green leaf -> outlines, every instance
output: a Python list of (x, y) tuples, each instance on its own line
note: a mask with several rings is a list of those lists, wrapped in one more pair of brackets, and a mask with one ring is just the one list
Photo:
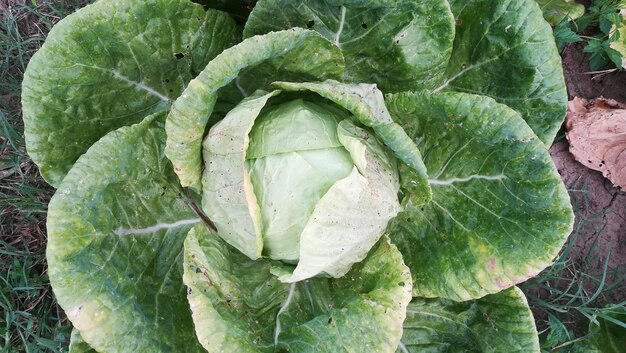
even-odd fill
[(405, 164), (401, 166), (402, 187), (408, 192), (402, 204), (410, 203), (418, 205), (429, 201), (431, 197), (431, 191), (427, 181), (427, 172), (420, 152), (415, 144), (402, 128), (392, 120), (386, 107), (382, 92), (377, 89), (376, 85), (368, 84), (346, 84), (335, 81), (330, 80), (320, 83), (303, 83), (275, 82), (274, 86), (284, 90), (293, 91), (310, 90), (336, 103), (351, 112), (360, 123), (373, 129), (377, 137)]
[(89, 346), (82, 338), (79, 331), (77, 329), (73, 328), (71, 333), (69, 349), (69, 353), (98, 353), (94, 349)]
[(409, 353), (426, 352), (430, 353), (459, 352), (486, 353), (517, 352), (521, 353), (534, 352), (539, 352), (539, 344), (533, 317), (523, 293), (517, 288), (513, 288), (477, 300), (460, 303), (453, 302), (443, 299), (428, 299), (416, 298), (408, 306), (401, 345), (395, 353)]
[(542, 9), (544, 18), (553, 26), (555, 26), (563, 22), (567, 22), (579, 18), (584, 15), (585, 11), (584, 5), (576, 3), (576, 0), (535, 0)]
[(352, 0), (310, 0), (302, 1), (280, 0), (261, 0), (257, 4), (251, 14), (244, 31), (244, 37), (295, 27), (309, 28), (317, 31), (340, 48), (346, 60), (345, 81), (353, 83), (375, 83), (387, 93), (415, 89), (433, 88), (442, 82), (445, 69), (450, 56), (454, 34), (454, 20), (448, 4), (445, 0), (424, 0), (420, 1), (400, 0), (380, 0), (372, 1)]
[(602, 353), (602, 352), (592, 345), (589, 341), (590, 340), (586, 340), (584, 341), (579, 341), (567, 346), (566, 346), (559, 351), (555, 352), (556, 353), (561, 353), (562, 350), (565, 353)]
[(185, 269), (184, 280), (190, 289), (188, 298), (192, 309), (197, 334), (201, 343), (210, 352), (272, 352), (276, 351), (330, 353), (349, 351), (380, 353), (395, 351), (402, 333), (402, 323), (405, 317), (406, 306), (410, 300), (410, 277), (399, 253), (386, 237), (373, 248), (366, 259), (353, 267), (347, 275), (339, 279), (316, 278), (291, 284), (282, 284), (270, 272), (270, 262), (263, 260), (251, 260), (227, 245), (203, 226), (197, 226), (192, 230), (185, 243)]
[(553, 351), (555, 347), (572, 340), (573, 335), (567, 328), (564, 324), (553, 315), (548, 313), (549, 331), (544, 343), (542, 341), (542, 347), (546, 347), (549, 351)]
[(164, 155), (165, 134), (163, 126), (165, 111), (149, 117), (139, 124), (122, 128), (108, 134), (89, 149), (74, 165), (50, 202), (48, 216), (48, 238), (47, 256), (50, 280), (58, 301), (85, 341), (97, 351), (109, 353), (127, 353), (130, 349), (140, 352), (203, 352), (195, 337), (182, 278), (182, 249), (185, 236), (191, 226), (199, 221), (185, 200), (170, 163)]
[(593, 52), (589, 60), (589, 65), (591, 70), (594, 71), (600, 70), (606, 67), (609, 63), (609, 59), (604, 51), (596, 51), (598, 52)]
[(597, 331), (590, 339), (591, 343), (597, 347), (603, 353), (619, 353), (623, 351), (626, 346), (626, 308), (622, 305), (615, 305), (602, 309), (595, 317), (596, 321), (592, 321), (589, 328), (591, 332)]
[(234, 22), (227, 14), (214, 10), (204, 11), (201, 6), (186, 0), (103, 0), (83, 8), (59, 22), (51, 31), (44, 45), (31, 59), (24, 76), (22, 99), (26, 139), (29, 155), (37, 163), (44, 178), (55, 187), (59, 186), (63, 178), (79, 156), (105, 134), (122, 126), (136, 123), (152, 113), (168, 109), (187, 84), (213, 57), (236, 42), (238, 36)]
[[(166, 128), (168, 136), (166, 154), (172, 161), (183, 186), (188, 186), (201, 190), (200, 184), (202, 164), (201, 159), (201, 141), (215, 106), (221, 100), (232, 101), (237, 94), (237, 101), (276, 80), (318, 80), (341, 77), (344, 67), (343, 58), (339, 49), (314, 31), (295, 29), (250, 38), (226, 50), (208, 64), (196, 79), (192, 80), (182, 95), (174, 104), (166, 122)], [(232, 90), (233, 84), (236, 88), (236, 95)]]
[(550, 26), (544, 21), (540, 8), (534, 0), (449, 0), (457, 22), (453, 53), (446, 73), (447, 81), (434, 91), (449, 90), (485, 95), (518, 111), (541, 140), (547, 145), (551, 144), (565, 117), (567, 97), (560, 58)]
[(401, 93), (387, 96), (387, 106), (392, 116), (418, 144), (430, 176), (429, 180), (433, 193), (432, 202), (420, 207), (407, 207), (393, 222), (388, 230), (393, 241), (404, 255), (405, 262), (411, 269), (414, 282), (414, 296), (441, 297), (459, 301), (477, 298), (510, 287), (535, 275), (552, 262), (572, 228), (573, 216), (567, 192), (545, 147), (516, 112), (490, 98), (459, 93), (432, 94), (424, 93)]
[(576, 43), (582, 41), (582, 38), (570, 28), (570, 23), (566, 22), (561, 22), (555, 27), (553, 32), (554, 34), (555, 40), (560, 51), (564, 48), (566, 44)]
[(600, 30), (605, 34), (609, 34), (612, 30), (613, 26), (620, 24), (622, 20), (622, 16), (616, 11), (605, 13), (600, 15), (599, 24)]
[(622, 68), (623, 62), (623, 58), (621, 53), (614, 49), (608, 46), (607, 45), (604, 49), (607, 56), (611, 61), (617, 68)]
[(261, 256), (263, 247), (261, 212), (253, 188), (247, 168), (245, 159), (249, 141), (248, 135), (251, 130), (255, 120), (269, 99), (281, 91), (275, 91), (270, 93), (260, 92), (243, 100), (237, 107), (230, 111), (226, 117), (212, 128), (203, 143), (203, 157), (206, 162), (202, 178), (203, 189), (202, 198), (203, 210), (215, 224), (221, 237), (231, 245), (238, 249), (252, 259), (256, 259)]
[(599, 70), (605, 67), (610, 63), (610, 59), (608, 56), (608, 50), (611, 49), (608, 42), (604, 40), (600, 39), (593, 39), (588, 41), (583, 51), (587, 53), (591, 53), (589, 61), (590, 70), (594, 71)]
[[(623, 59), (626, 57), (626, 22), (621, 15), (620, 20), (613, 29), (609, 40), (611, 49), (615, 50), (620, 57), (619, 62), (620, 63), (616, 62), (616, 68), (626, 68), (626, 60)], [(614, 57), (610, 58), (615, 62)]]

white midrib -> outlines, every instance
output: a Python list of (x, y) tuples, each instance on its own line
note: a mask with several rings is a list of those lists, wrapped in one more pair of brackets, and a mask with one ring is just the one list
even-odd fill
[(236, 79), (235, 82), (235, 84), (237, 88), (240, 92), (244, 98), (248, 97), (248, 95), (245, 89), (241, 86), (240, 82), (241, 78), (240, 74)]
[(434, 89), (431, 93), (436, 93), (444, 89), (451, 83), (467, 72), (497, 60), (501, 57), (506, 53), (524, 44), (524, 42), (520, 43), (520, 44), (510, 47), (506, 49), (496, 56), (492, 58), (486, 60), (472, 65), (467, 66), (447, 80), (440, 86)]
[(398, 347), (402, 352), (403, 353), (410, 353), (406, 347), (403, 343), (404, 342), (400, 341)]
[(285, 302), (281, 307), (278, 312), (276, 318), (276, 323), (274, 339), (274, 345), (277, 346), (279, 336), (282, 330), (281, 331), (280, 315), (285, 311), (286, 311), (292, 300), (295, 292), (295, 289), (297, 282), (293, 282), (295, 283), (291, 283), (291, 284), (288, 296)]
[(173, 101), (173, 99), (169, 97), (164, 95), (150, 87), (146, 85), (141, 82), (134, 81), (126, 77), (119, 72), (118, 71), (100, 67), (96, 66), (87, 65), (81, 64), (76, 64), (76, 66), (88, 67), (94, 69), (109, 73), (113, 75), (113, 77), (131, 85), (138, 89), (142, 90), (148, 93), (157, 97), (163, 101), (171, 104)]
[(189, 225), (196, 224), (202, 220), (199, 218), (190, 219), (182, 220), (176, 222), (170, 223), (158, 223), (152, 226), (147, 227), (143, 228), (129, 228), (127, 229), (121, 228), (114, 231), (115, 234), (120, 236), (150, 234), (160, 230), (177, 228), (185, 225)]
[(436, 93), (444, 89), (451, 83), (467, 72), (474, 69), (478, 68), (482, 66), (498, 59), (500, 57), (495, 57), (490, 59), (489, 59), (482, 62), (467, 66), (456, 74), (447, 80), (440, 86), (436, 88), (432, 91), (432, 93)]
[(341, 16), (339, 26), (334, 39), (333, 43), (338, 46), (340, 45), (339, 40), (344, 28), (346, 13), (346, 8), (345, 6), (341, 6)]
[(130, 84), (134, 86), (139, 89), (143, 90), (159, 98), (164, 101), (169, 103), (173, 101), (172, 99), (147, 86), (141, 82), (139, 82), (133, 81), (120, 74), (120, 73), (114, 70), (110, 70), (114, 77)]
[(466, 182), (477, 179), (494, 181), (499, 180), (506, 179), (506, 175), (493, 175), (495, 176), (473, 174), (463, 178), (453, 178), (445, 180), (430, 179), (428, 180), (431, 185), (451, 185), (455, 183)]

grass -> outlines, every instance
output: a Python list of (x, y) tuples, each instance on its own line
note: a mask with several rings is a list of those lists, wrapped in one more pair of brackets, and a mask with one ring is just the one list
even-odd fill
[[(22, 76), (29, 59), (40, 46), (51, 27), (62, 18), (91, 0), (44, 1), (38, 0), (0, 0), (0, 313), (0, 352), (63, 352), (67, 350), (71, 326), (56, 303), (51, 291), (46, 272), (45, 251), (46, 236), (45, 229), (46, 206), (53, 191), (41, 178), (36, 167), (26, 154), (19, 100)], [(577, 227), (554, 265), (522, 285), (536, 316), (538, 327), (542, 334), (542, 346), (545, 351), (566, 353), (583, 344), (589, 336), (589, 322), (604, 314), (598, 309), (612, 302), (614, 294), (626, 290), (623, 275), (610, 268), (610, 250), (606, 256), (598, 252), (598, 240), (604, 226), (601, 214), (585, 213), (590, 196), (584, 180), (568, 181), (575, 209), (583, 209), (578, 215)], [(598, 236), (585, 254), (576, 254), (577, 237), (588, 227), (596, 228)]]
[(55, 23), (78, 7), (84, 6), (86, 0), (55, 1), (51, 2), (34, 0), (25, 1), (0, 0), (0, 303), (0, 352), (12, 353), (17, 352), (66, 352), (71, 326), (56, 303), (47, 278), (45, 258), (45, 222), (46, 206), (53, 191), (41, 178), (36, 167), (26, 153), (20, 107), (21, 84), (23, 73), (30, 58), (43, 42), (46, 35)]

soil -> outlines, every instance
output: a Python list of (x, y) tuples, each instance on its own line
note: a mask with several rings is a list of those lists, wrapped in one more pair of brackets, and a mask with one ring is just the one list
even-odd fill
[(584, 43), (578, 43), (566, 47), (562, 54), (563, 67), (569, 98), (578, 97), (589, 99), (600, 97), (611, 98), (626, 103), (626, 71), (615, 70), (604, 74), (600, 73), (592, 73), (588, 65), (590, 56), (582, 51)]
[[(575, 230), (571, 238), (574, 242), (574, 248), (572, 252), (572, 260), (579, 263), (582, 272), (601, 278), (607, 256), (609, 269), (606, 279), (606, 285), (614, 286), (614, 290), (607, 290), (597, 304), (618, 303), (626, 300), (625, 280), (626, 270), (626, 193), (613, 185), (598, 172), (587, 168), (575, 160), (569, 151), (568, 142), (564, 139), (552, 147), (550, 151), (558, 170), (569, 190), (576, 216)], [(626, 103), (626, 71), (616, 71), (605, 74), (590, 74), (588, 55), (582, 51), (583, 44), (576, 44), (567, 47), (562, 54), (563, 66), (567, 88), (570, 100), (577, 96), (589, 99), (600, 97), (610, 98)], [(598, 283), (590, 282), (588, 290), (593, 292), (598, 287)]]
[[(626, 284), (624, 280), (626, 264), (626, 193), (613, 186), (600, 172), (589, 169), (575, 160), (570, 152), (567, 141), (563, 140), (552, 146), (550, 152), (557, 168), (568, 188), (576, 216), (576, 221), (571, 240), (575, 243), (571, 253), (571, 259), (579, 270), (601, 280), (604, 270), (605, 262), (608, 261), (608, 271), (606, 279), (606, 285), (615, 286), (614, 290), (608, 290), (597, 300), (600, 306), (610, 303), (617, 303), (626, 300), (626, 293), (623, 289)], [(590, 294), (598, 289), (599, 283), (595, 281), (590, 281), (584, 285)]]

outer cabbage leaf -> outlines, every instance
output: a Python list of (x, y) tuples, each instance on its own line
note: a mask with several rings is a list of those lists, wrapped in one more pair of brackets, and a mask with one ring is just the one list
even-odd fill
[(70, 340), (69, 349), (68, 353), (98, 353), (94, 349), (89, 346), (82, 338), (79, 331), (75, 328), (73, 328), (71, 333)]
[(155, 112), (168, 109), (173, 100), (178, 97), (188, 82), (214, 57), (224, 49), (236, 43), (238, 35), (234, 22), (227, 14), (214, 10), (204, 11), (201, 6), (186, 0), (101, 0), (78, 11), (59, 22), (51, 31), (44, 45), (32, 58), (24, 75), (22, 100), (26, 139), (29, 155), (38, 165), (44, 178), (56, 188), (73, 164), (93, 143), (112, 130), (141, 121), (145, 117)]
[(553, 260), (572, 228), (573, 216), (567, 192), (545, 147), (516, 112), (490, 98), (459, 93), (447, 93), (432, 95), (425, 93), (402, 93), (388, 96), (387, 105), (392, 116), (416, 142), (422, 152), (429, 174), (433, 197), (431, 203), (418, 207), (408, 207), (394, 220), (389, 229), (393, 241), (404, 255), (405, 261), (411, 270), (414, 282), (414, 295), (424, 297), (441, 297), (459, 301), (477, 298), (510, 287), (535, 275)]
[(69, 348), (68, 349), (68, 353), (98, 353), (94, 349), (89, 346), (82, 338), (79, 331), (74, 327), (71, 332)]
[(354, 266), (345, 277), (338, 279), (318, 278), (291, 284), (282, 284), (270, 272), (270, 263), (263, 260), (251, 260), (226, 244), (217, 235), (209, 233), (205, 227), (199, 225), (192, 230), (185, 243), (185, 282), (190, 288), (188, 297), (192, 310), (197, 334), (201, 343), (210, 352), (298, 352), (333, 353), (343, 351), (356, 351), (381, 353), (394, 351), (402, 334), (402, 323), (405, 317), (406, 306), (410, 300), (410, 276), (397, 249), (385, 238), (373, 249), (364, 261)]
[(445, 89), (489, 96), (519, 112), (540, 139), (547, 145), (551, 144), (565, 116), (567, 97), (559, 53), (555, 44), (552, 30), (543, 18), (540, 8), (534, 0), (449, 0), (457, 24), (453, 51), (446, 73), (447, 81), (434, 91), (439, 91)]
[(262, 91), (243, 100), (240, 105), (230, 111), (226, 118), (213, 127), (203, 142), (203, 155), (207, 163), (202, 175), (203, 190), (202, 203), (203, 209), (211, 218), (215, 224), (222, 238), (252, 259), (256, 259), (262, 255), (263, 239), (261, 235), (261, 214), (249, 175), (246, 169), (246, 153), (249, 142), (248, 135), (251, 130), (255, 120), (269, 98), (279, 93), (279, 91), (268, 93)]
[(396, 353), (450, 353), (455, 352), (488, 353), (515, 352), (524, 353), (540, 351), (538, 336), (533, 317), (523, 293), (517, 288), (513, 288), (473, 301), (458, 303), (442, 299), (430, 299), (416, 298), (409, 305), (407, 309), (407, 318), (404, 324), (404, 331), (401, 343)]
[(168, 136), (166, 153), (172, 162), (183, 186), (189, 186), (200, 190), (201, 171), (202, 167), (201, 156), (201, 142), (207, 125), (218, 100), (234, 101), (232, 86), (237, 88), (237, 101), (276, 80), (315, 80), (340, 77), (344, 69), (343, 58), (339, 49), (315, 32), (301, 29), (294, 29), (250, 38), (226, 50), (208, 64), (196, 79), (192, 80), (182, 95), (174, 104), (166, 122), (166, 128)]
[(389, 148), (394, 152), (397, 158), (404, 162), (400, 166), (402, 186), (407, 191), (406, 198), (403, 203), (421, 204), (429, 201), (431, 197), (431, 191), (427, 181), (427, 172), (420, 152), (416, 145), (401, 127), (393, 121), (386, 107), (382, 92), (374, 84), (346, 84), (331, 80), (319, 83), (311, 82), (303, 83), (275, 82), (274, 86), (287, 90), (297, 91), (310, 90), (336, 103), (351, 112), (358, 122), (373, 129), (377, 136)]
[(574, 20), (580, 17), (585, 13), (585, 9), (584, 5), (578, 3), (574, 0), (535, 0), (542, 9), (545, 20), (549, 22), (553, 27), (565, 20)]
[(366, 82), (375, 83), (384, 91), (388, 93), (415, 89), (434, 88), (441, 83), (450, 56), (454, 34), (454, 21), (449, 5), (445, 0), (414, 1), (410, 0), (379, 0), (373, 1), (351, 0), (310, 0), (302, 1), (280, 0), (262, 0), (257, 3), (248, 20), (244, 32), (244, 37), (295, 27), (309, 28), (317, 31), (340, 48), (346, 60), (345, 81), (357, 83)]
[(163, 124), (165, 112), (149, 116), (142, 123), (114, 131), (93, 145), (75, 164), (50, 202), (48, 216), (48, 229), (49, 239), (47, 253), (50, 280), (57, 298), (72, 323), (86, 342), (99, 352), (203, 352), (195, 337), (182, 278), (182, 250), (184, 239), (191, 225), (199, 221), (183, 199), (177, 178), (163, 152), (165, 141)]

